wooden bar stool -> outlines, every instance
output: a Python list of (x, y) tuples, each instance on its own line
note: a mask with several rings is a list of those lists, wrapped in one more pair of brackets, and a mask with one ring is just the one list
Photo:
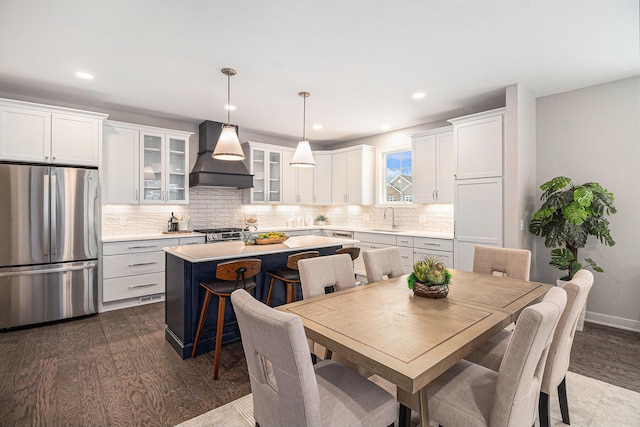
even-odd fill
[[(355, 260), (359, 257), (361, 248), (357, 247), (342, 247), (344, 248), (337, 249), (335, 253), (337, 255), (342, 254), (346, 254), (350, 255), (353, 264), (355, 269)], [(357, 281), (357, 275), (354, 271), (354, 276)]]
[[(257, 259), (244, 259), (246, 260), (231, 261), (218, 264), (216, 268), (216, 280), (208, 282), (200, 282), (200, 284), (205, 290), (205, 296), (195, 337), (192, 353), (192, 357), (195, 357), (201, 331), (210, 339), (214, 339), (215, 346), (214, 361), (214, 381), (218, 378), (223, 327), (224, 327), (225, 301), (235, 289), (243, 289), (250, 293), (256, 286), (255, 280), (248, 280), (256, 275), (260, 272), (262, 260)], [(203, 327), (211, 295), (216, 295), (218, 298), (218, 307), (216, 333), (214, 337), (209, 337), (206, 330), (203, 330)]]
[(269, 305), (275, 280), (280, 280), (286, 285), (286, 302), (287, 304), (295, 301), (295, 290), (294, 285), (301, 282), (298, 269), (298, 260), (316, 257), (320, 256), (318, 251), (309, 251), (291, 255), (290, 255), (287, 260), (287, 269), (267, 271), (267, 275), (271, 277), (270, 283), (266, 300), (266, 305)]

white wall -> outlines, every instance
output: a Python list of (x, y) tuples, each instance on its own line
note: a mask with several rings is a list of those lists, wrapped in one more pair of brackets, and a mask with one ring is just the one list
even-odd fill
[[(570, 177), (578, 184), (593, 181), (598, 182), (614, 194), (618, 213), (610, 217), (612, 235), (617, 244), (612, 247), (607, 247), (592, 239), (579, 254), (579, 258), (592, 257), (606, 272), (602, 274), (596, 273), (594, 286), (590, 294), (587, 307), (587, 320), (623, 327), (640, 331), (640, 222), (637, 217), (640, 212), (640, 197), (638, 189), (640, 182), (640, 76), (537, 99), (537, 177), (538, 185), (556, 176), (562, 175)], [(560, 276), (559, 272), (548, 265), (549, 250), (545, 248), (542, 239), (536, 238), (537, 266), (534, 279), (550, 283)], [(536, 209), (541, 204), (537, 200)]]

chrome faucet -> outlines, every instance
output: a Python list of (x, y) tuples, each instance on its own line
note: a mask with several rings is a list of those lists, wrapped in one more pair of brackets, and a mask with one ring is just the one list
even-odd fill
[(391, 209), (392, 213), (392, 229), (394, 229), (394, 230), (398, 228), (398, 225), (395, 221), (395, 212), (393, 208), (394, 207), (386, 207), (383, 214), (383, 219), (385, 219), (387, 218), (387, 214), (386, 213), (388, 209)]

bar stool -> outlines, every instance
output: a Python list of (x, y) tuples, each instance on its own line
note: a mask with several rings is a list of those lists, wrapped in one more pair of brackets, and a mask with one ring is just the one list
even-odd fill
[[(208, 282), (200, 282), (200, 284), (205, 290), (205, 296), (195, 337), (192, 353), (192, 357), (195, 357), (201, 331), (209, 339), (213, 338), (215, 343), (214, 364), (214, 381), (218, 378), (223, 327), (224, 327), (225, 301), (235, 289), (243, 289), (250, 293), (256, 286), (255, 280), (249, 280), (260, 272), (262, 260), (256, 259), (244, 259), (246, 260), (231, 261), (218, 264), (216, 268), (216, 280)], [(216, 295), (218, 298), (218, 308), (216, 330), (215, 336), (211, 337), (207, 334), (207, 330), (203, 330), (203, 327), (211, 295)]]
[(275, 280), (280, 280), (286, 285), (286, 302), (287, 304), (295, 301), (295, 290), (294, 286), (296, 283), (300, 283), (300, 277), (298, 269), (298, 260), (317, 257), (319, 257), (319, 251), (309, 251), (291, 255), (287, 258), (287, 269), (267, 271), (267, 275), (271, 277), (270, 283), (266, 300), (266, 305), (269, 305)]
[[(359, 257), (361, 249), (358, 247), (342, 247), (344, 248), (337, 249), (335, 253), (337, 255), (342, 254), (346, 254), (350, 255), (353, 264), (355, 269), (355, 260)], [(354, 276), (357, 281), (357, 275), (354, 271)]]

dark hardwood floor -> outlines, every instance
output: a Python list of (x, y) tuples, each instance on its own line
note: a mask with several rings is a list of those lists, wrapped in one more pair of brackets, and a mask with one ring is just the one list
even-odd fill
[[(251, 392), (241, 342), (223, 348), (219, 381), (212, 380), (213, 358), (211, 353), (182, 361), (164, 339), (164, 303), (148, 305), (100, 314), (92, 317), (28, 329), (0, 333), (0, 426), (129, 426), (172, 426)], [(587, 323), (585, 331), (577, 333), (572, 354), (572, 371), (640, 392), (640, 334)]]

